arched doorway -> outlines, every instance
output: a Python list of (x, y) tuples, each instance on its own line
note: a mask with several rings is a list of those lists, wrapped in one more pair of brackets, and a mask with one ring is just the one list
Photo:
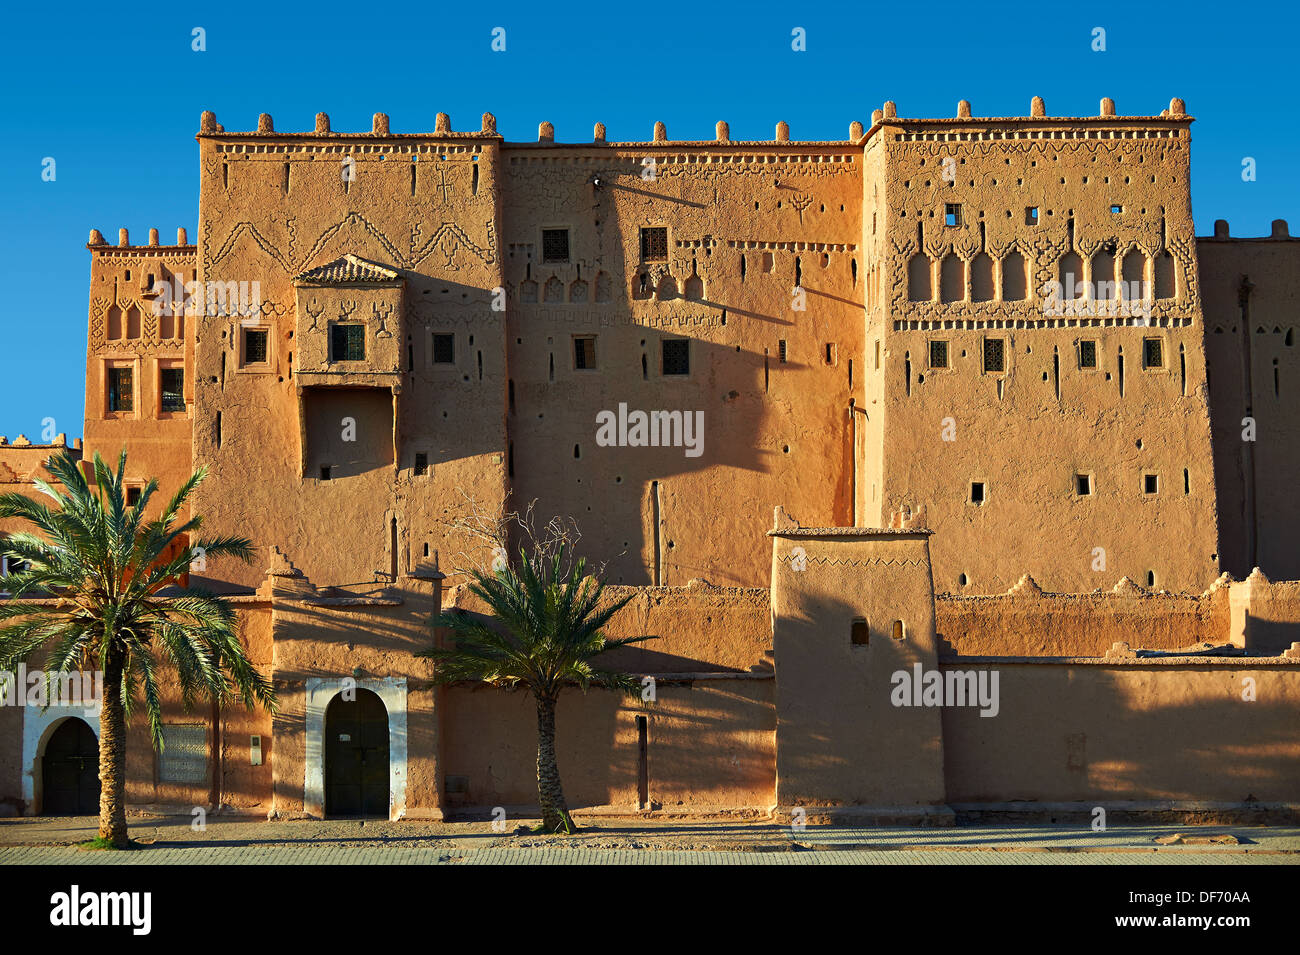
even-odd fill
[(325, 716), (325, 815), (330, 816), (357, 816), (389, 818), (389, 738), (388, 713), (380, 697), (371, 691), (358, 688), (352, 701), (345, 700), (341, 694), (334, 697), (328, 705)]
[(68, 717), (57, 726), (47, 742), (42, 759), (41, 812), (45, 815), (93, 815), (99, 812), (100, 789), (98, 740), (89, 725), (80, 718)]

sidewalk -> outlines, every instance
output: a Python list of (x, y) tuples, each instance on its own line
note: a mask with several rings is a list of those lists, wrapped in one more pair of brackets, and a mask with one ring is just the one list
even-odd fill
[[(431, 823), (345, 820), (273, 822), (216, 817), (201, 832), (191, 828), (191, 817), (131, 818), (131, 836), (148, 848), (135, 853), (85, 852), (75, 847), (96, 835), (96, 818), (0, 818), (0, 864), (681, 864), (1198, 864), (1294, 864), (1300, 861), (1300, 827), (1205, 827), (1139, 826), (1117, 827), (1101, 833), (1077, 826), (986, 826), (955, 828), (892, 828), (808, 827), (800, 832), (771, 823), (624, 819), (587, 821), (576, 835), (545, 837), (519, 832), (495, 833), (487, 822)], [(534, 824), (535, 820), (512, 820), (511, 825)], [(1180, 833), (1186, 838), (1178, 845), (1169, 841)]]

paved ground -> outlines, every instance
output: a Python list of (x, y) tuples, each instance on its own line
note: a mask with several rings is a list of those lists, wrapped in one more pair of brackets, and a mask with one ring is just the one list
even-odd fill
[(1084, 826), (984, 826), (953, 828), (892, 828), (808, 827), (800, 832), (767, 823), (663, 820), (585, 820), (579, 834), (557, 837), (493, 832), (489, 823), (314, 821), (273, 822), (218, 817), (198, 831), (187, 817), (134, 817), (130, 821), (133, 838), (146, 845), (145, 851), (122, 853), (82, 852), (75, 845), (95, 836), (95, 818), (0, 819), (0, 864), (649, 864), (1101, 864), (1294, 864), (1300, 861), (1300, 827), (1203, 827), (1125, 826), (1098, 833)]

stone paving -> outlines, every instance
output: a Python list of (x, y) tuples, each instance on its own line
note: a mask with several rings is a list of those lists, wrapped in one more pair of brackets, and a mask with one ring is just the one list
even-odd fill
[[(131, 818), (131, 835), (146, 846), (141, 852), (85, 852), (75, 846), (95, 835), (95, 818), (0, 819), (0, 864), (103, 865), (130, 864), (289, 864), (293, 865), (444, 864), (495, 865), (542, 864), (853, 864), (1109, 865), (1154, 864), (1294, 864), (1300, 861), (1300, 827), (1187, 826), (1122, 826), (1098, 833), (1085, 826), (1026, 825), (919, 828), (808, 827), (801, 831), (764, 822), (602, 819), (582, 821), (583, 829), (573, 836), (541, 837), (522, 832), (497, 833), (485, 822), (432, 823), (342, 820), (275, 822), (218, 816), (201, 831), (193, 829), (189, 816)], [(1185, 837), (1183, 844), (1157, 843), (1180, 833)], [(1208, 838), (1231, 836), (1236, 842), (1209, 844)]]

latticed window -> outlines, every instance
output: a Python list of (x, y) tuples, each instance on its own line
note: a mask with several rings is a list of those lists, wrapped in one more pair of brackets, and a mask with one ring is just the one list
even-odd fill
[(266, 363), (268, 359), (268, 332), (264, 329), (244, 329), (244, 364)]
[(108, 369), (108, 411), (113, 412), (133, 412), (133, 369), (129, 367)]
[(1097, 368), (1097, 360), (1096, 341), (1092, 340), (1083, 340), (1079, 342), (1079, 368)]
[(929, 365), (933, 368), (947, 368), (949, 363), (948, 352), (948, 341), (936, 341), (929, 342)]
[(567, 263), (570, 257), (569, 244), (569, 231), (565, 229), (543, 229), (542, 234), (542, 262), (547, 263)]
[(451, 364), (455, 362), (454, 334), (434, 334), (433, 339), (433, 363), (438, 364)]
[(1005, 372), (1005, 361), (1004, 340), (999, 338), (985, 338), (983, 344), (983, 355), (984, 371), (989, 372)]
[(160, 374), (161, 410), (165, 412), (184, 412), (186, 408), (183, 391), (184, 379), (184, 368), (161, 368)]
[(689, 339), (671, 339), (662, 341), (662, 366), (664, 375), (689, 375)]
[(356, 324), (336, 324), (331, 327), (331, 361), (360, 361), (365, 359), (365, 347), (364, 326)]
[(641, 228), (641, 256), (644, 261), (668, 261), (668, 240), (666, 227)]
[(1162, 340), (1158, 338), (1146, 338), (1143, 344), (1143, 364), (1145, 368), (1156, 368), (1163, 367), (1163, 359)]

